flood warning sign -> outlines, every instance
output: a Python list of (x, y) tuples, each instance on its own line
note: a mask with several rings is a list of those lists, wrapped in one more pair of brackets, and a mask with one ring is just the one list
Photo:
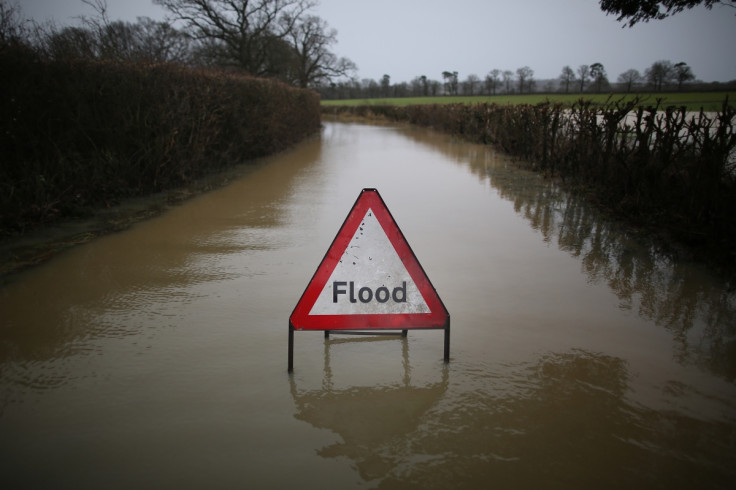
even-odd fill
[(430, 313), (429, 307), (375, 215), (373, 209), (369, 208), (360, 223), (309, 313), (311, 315), (397, 314), (406, 313)]
[(363, 189), (290, 317), (290, 327), (297, 330), (403, 329), (422, 328), (445, 328), (449, 323), (449, 315), (443, 304), (378, 192), (374, 189)]

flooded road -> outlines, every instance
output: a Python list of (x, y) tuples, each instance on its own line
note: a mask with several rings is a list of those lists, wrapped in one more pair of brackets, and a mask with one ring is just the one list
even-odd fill
[[(665, 258), (652, 246), (537, 175), (521, 171), (493, 150), (415, 128), (326, 123), (322, 137), (271, 159), (227, 187), (190, 200), (159, 217), (69, 251), (42, 266), (20, 274), (0, 290), (0, 473), (11, 488), (424, 488), (731, 488), (736, 478), (736, 294), (702, 267)], [(451, 362), (443, 363), (443, 331), (410, 331), (407, 337), (324, 338), (321, 332), (295, 332), (295, 373), (287, 375), (287, 319), (362, 188), (377, 187), (452, 317)]]

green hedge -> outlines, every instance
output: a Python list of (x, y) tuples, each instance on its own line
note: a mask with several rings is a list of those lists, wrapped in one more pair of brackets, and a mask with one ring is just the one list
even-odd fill
[(170, 65), (141, 65), (80, 61), (45, 62), (24, 53), (0, 52), (0, 146), (3, 152), (0, 167), (0, 233), (16, 232), (88, 208), (112, 203), (121, 198), (154, 192), (180, 185), (230, 164), (270, 154), (291, 146), (320, 128), (319, 96), (313, 92), (262, 79), (187, 69)]

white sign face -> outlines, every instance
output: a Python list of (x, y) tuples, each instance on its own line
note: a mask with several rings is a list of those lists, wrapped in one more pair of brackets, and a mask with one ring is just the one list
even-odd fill
[(424, 299), (372, 210), (369, 208), (342, 256), (309, 313), (309, 315), (340, 315), (430, 313), (430, 309)]

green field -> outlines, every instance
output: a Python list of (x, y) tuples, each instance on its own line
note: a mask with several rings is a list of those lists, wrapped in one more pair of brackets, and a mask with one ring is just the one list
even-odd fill
[(613, 101), (632, 98), (638, 95), (644, 105), (654, 105), (658, 99), (662, 99), (662, 106), (685, 106), (688, 110), (697, 111), (702, 108), (707, 111), (715, 111), (720, 110), (724, 101), (728, 96), (729, 105), (736, 106), (736, 92), (683, 92), (678, 93), (606, 94), (541, 94), (519, 95), (473, 96), (454, 96), (391, 98), (333, 100), (324, 100), (320, 103), (324, 106), (396, 105), (437, 104), (464, 103), (466, 104), (493, 103), (501, 105), (536, 104), (549, 101), (555, 103), (572, 104), (582, 99), (603, 105), (609, 98)]

